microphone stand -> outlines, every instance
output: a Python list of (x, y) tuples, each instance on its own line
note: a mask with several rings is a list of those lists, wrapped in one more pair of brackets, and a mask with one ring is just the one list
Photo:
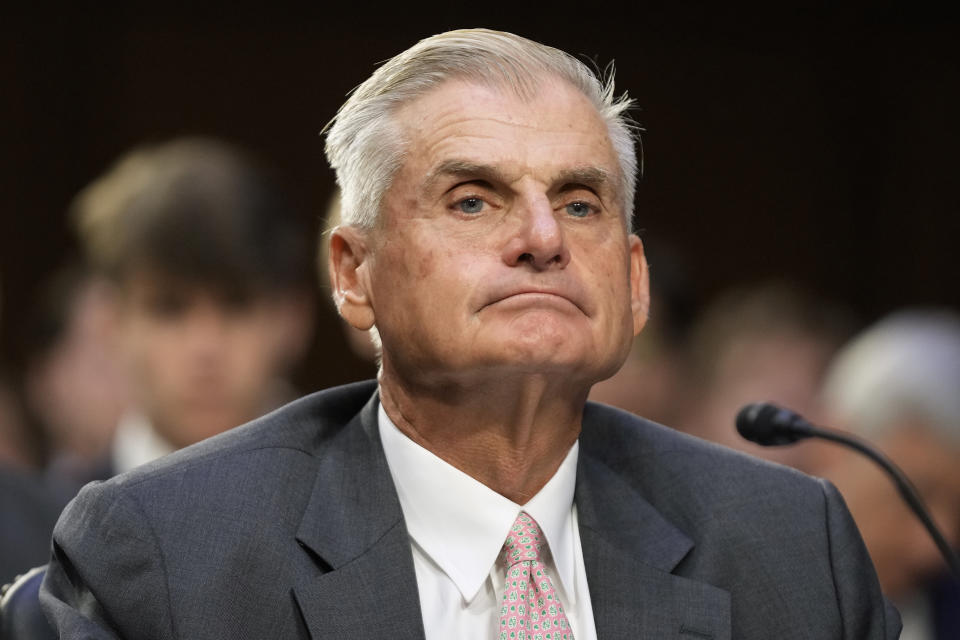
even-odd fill
[(892, 478), (901, 496), (924, 526), (934, 541), (955, 577), (960, 580), (960, 562), (956, 554), (937, 527), (918, 493), (909, 479), (888, 457), (861, 438), (835, 430), (811, 425), (809, 429), (809, 435), (846, 445), (860, 452), (882, 467)]
[(887, 472), (893, 481), (901, 496), (929, 533), (954, 576), (960, 581), (960, 561), (934, 522), (918, 493), (907, 476), (885, 455), (864, 439), (838, 430), (814, 426), (795, 412), (767, 403), (755, 403), (743, 407), (738, 413), (736, 420), (737, 431), (747, 440), (765, 446), (779, 446), (791, 444), (799, 440), (811, 437), (817, 437), (847, 446), (867, 456)]

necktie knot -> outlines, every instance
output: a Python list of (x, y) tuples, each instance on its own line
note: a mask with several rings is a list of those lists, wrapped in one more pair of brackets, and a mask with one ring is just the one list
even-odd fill
[(547, 571), (539, 555), (544, 542), (541, 531), (535, 520), (525, 512), (521, 512), (510, 529), (500, 557), (501, 564), (505, 566), (505, 582), (500, 614), (499, 640), (574, 640), (570, 625)]
[(540, 560), (540, 551), (542, 547), (541, 531), (535, 520), (525, 512), (521, 512), (509, 530), (500, 559), (502, 564), (508, 568), (518, 563), (536, 561)]

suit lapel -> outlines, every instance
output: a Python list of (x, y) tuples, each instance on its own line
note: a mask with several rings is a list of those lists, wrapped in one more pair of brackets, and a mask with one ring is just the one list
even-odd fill
[(629, 484), (581, 447), (575, 501), (577, 506), (581, 540), (597, 633), (600, 640), (619, 638), (675, 638), (691, 640), (728, 640), (730, 636), (730, 598), (728, 592), (708, 584), (670, 573), (693, 548), (692, 540), (669, 522)]
[[(360, 640), (387, 637), (403, 640), (424, 640), (424, 630), (410, 545), (401, 510), (379, 438), (376, 413), (378, 400), (375, 394), (359, 415), (324, 444), (313, 491), (297, 532), (297, 540), (305, 553), (292, 590), (312, 638), (349, 636)], [(585, 562), (598, 638), (678, 638), (682, 640), (730, 640), (730, 593), (716, 587), (670, 573), (693, 548), (692, 540), (669, 522), (623, 478), (582, 445), (575, 498)]]
[(357, 417), (325, 444), (312, 495), (298, 530), (297, 541), (304, 550), (304, 569), (297, 574), (294, 594), (312, 638), (330, 637), (424, 639), (424, 632), (411, 550), (398, 499), (380, 443), (376, 414), (377, 398), (376, 393)]

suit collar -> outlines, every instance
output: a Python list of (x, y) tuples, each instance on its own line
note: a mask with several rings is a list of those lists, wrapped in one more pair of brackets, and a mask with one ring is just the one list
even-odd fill
[[(358, 415), (324, 443), (313, 491), (295, 538), (304, 550), (304, 562), (293, 590), (307, 627), (313, 638), (348, 636), (361, 639), (387, 637), (405, 640), (423, 640), (424, 632), (410, 543), (377, 428), (378, 395), (374, 393)], [(730, 636), (730, 595), (722, 589), (671, 573), (694, 547), (692, 540), (657, 511), (622, 474), (608, 467), (594, 442), (581, 448), (575, 499), (595, 622), (599, 638), (654, 637), (727, 640)], [(584, 434), (593, 430), (585, 413)]]
[(670, 573), (694, 546), (692, 540), (682, 531), (671, 523), (620, 476), (607, 467), (604, 463), (583, 449), (579, 459), (578, 480), (575, 494), (580, 528), (591, 530), (602, 536), (607, 545), (653, 568)]
[(374, 393), (360, 412), (345, 426), (324, 443), (312, 493), (296, 536), (298, 542), (335, 570), (366, 551), (389, 530), (402, 522), (402, 514), (376, 428), (376, 411), (378, 404), (378, 394)]
[(369, 401), (354, 419), (326, 442), (319, 462), (312, 495), (300, 524), (296, 539), (305, 552), (306, 569), (298, 574), (294, 594), (311, 637), (393, 638), (419, 640), (424, 637), (422, 618), (409, 539), (376, 426), (377, 393), (373, 393)]
[(591, 440), (598, 425), (590, 424), (590, 411), (585, 416), (581, 450), (575, 499), (578, 515), (582, 546), (598, 638), (643, 637), (669, 637), (722, 640), (730, 637), (730, 594), (723, 589), (672, 573), (693, 550), (694, 541), (659, 512), (622, 473), (612, 470), (596, 452), (615, 445), (608, 442), (601, 446)]

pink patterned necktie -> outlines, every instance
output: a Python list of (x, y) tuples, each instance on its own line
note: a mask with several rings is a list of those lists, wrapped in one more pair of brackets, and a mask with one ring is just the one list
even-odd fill
[(499, 640), (573, 640), (573, 634), (558, 597), (540, 557), (540, 548), (547, 543), (541, 536), (540, 528), (534, 519), (525, 512), (521, 512), (510, 529), (499, 560), (506, 570), (506, 581), (501, 610), (499, 632)]

